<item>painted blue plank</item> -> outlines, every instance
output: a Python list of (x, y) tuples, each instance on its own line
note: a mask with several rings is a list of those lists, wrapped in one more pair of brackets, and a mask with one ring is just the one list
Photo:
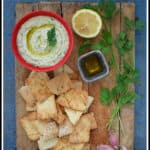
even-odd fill
[[(141, 83), (140, 85), (136, 85), (136, 92), (140, 94), (141, 98), (136, 101), (135, 108), (135, 133), (134, 135), (135, 139), (134, 143), (135, 147), (135, 150), (146, 150), (146, 112), (146, 26), (143, 31), (142, 29), (142, 32), (138, 31), (136, 33), (136, 57), (135, 55), (136, 61), (136, 66), (139, 71), (140, 69), (141, 74), (140, 77)], [(146, 0), (136, 0), (136, 15), (146, 23)]]
[(16, 149), (15, 148), (15, 137), (16, 133), (15, 122), (16, 122), (15, 117), (15, 85), (14, 64), (14, 58), (12, 53), (10, 44), (11, 42), (11, 34), (12, 26), (14, 25), (15, 15), (14, 17), (15, 9), (14, 11), (15, 5), (15, 3), (10, 2), (12, 1), (7, 1), (5, 0), (4, 3), (4, 150)]
[[(15, 150), (16, 146), (16, 130), (15, 125), (16, 127), (15, 120), (15, 70), (14, 57), (11, 50), (11, 39), (12, 27), (14, 26), (15, 22), (15, 6), (16, 2), (38, 2), (41, 0), (4, 0), (4, 54), (4, 150)], [(134, 146), (135, 144), (135, 150), (146, 150), (146, 123), (145, 125), (146, 119), (146, 28), (141, 32), (136, 32), (136, 67), (140, 70), (141, 74), (140, 79), (142, 84), (138, 85), (136, 85), (136, 90), (141, 96), (141, 98), (136, 101), (135, 108), (135, 141)], [(118, 2), (133, 2), (135, 1), (136, 5), (136, 16), (140, 16), (138, 17), (146, 22), (146, 0), (116, 0)], [(75, 1), (77, 2), (82, 1), (93, 2), (97, 0), (60, 0), (63, 1)], [(46, 1), (51, 1), (49, 0), (43, 0)]]

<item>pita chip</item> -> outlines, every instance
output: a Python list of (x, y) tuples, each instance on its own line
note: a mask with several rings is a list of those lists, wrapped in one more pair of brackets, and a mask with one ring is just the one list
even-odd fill
[(87, 100), (88, 95), (86, 91), (77, 89), (71, 89), (71, 90), (67, 92), (63, 95), (59, 96), (57, 100), (57, 103), (62, 106), (65, 107), (75, 110), (80, 111), (84, 111), (86, 110), (86, 106)]
[(64, 65), (60, 67), (54, 71), (54, 75), (56, 76), (61, 73), (67, 73), (71, 80), (72, 79), (78, 79), (78, 77), (77, 73), (74, 72), (71, 68), (72, 67), (70, 67), (66, 64), (64, 64)]
[(83, 150), (84, 144), (77, 144), (69, 143), (68, 137), (64, 137), (66, 138), (60, 138), (57, 143), (55, 147), (54, 146), (54, 150)]
[(46, 139), (42, 137), (40, 137), (39, 141), (38, 139), (38, 144), (39, 150), (45, 150), (53, 148), (57, 143), (58, 142), (58, 138), (54, 138)]
[(88, 96), (87, 100), (86, 109), (85, 113), (88, 112), (89, 109), (94, 100), (94, 97), (90, 96)]
[(76, 80), (71, 80), (72, 84), (72, 88), (75, 89), (82, 89), (83, 84), (82, 81)]
[(25, 102), (28, 106), (33, 107), (35, 105), (36, 101), (36, 100), (32, 93), (31, 92), (30, 88), (28, 87), (30, 86), (22, 86), (19, 90), (20, 95), (21, 95)]
[(26, 105), (26, 111), (31, 112), (36, 111), (37, 107), (36, 109), (36, 105), (32, 106)]
[(62, 73), (58, 75), (49, 81), (48, 81), (47, 85), (50, 91), (54, 94), (59, 95), (66, 92), (72, 87), (72, 83), (70, 79), (66, 73)]
[(57, 111), (57, 116), (52, 119), (57, 122), (59, 124), (63, 124), (64, 120), (65, 120), (65, 116), (62, 111), (61, 109), (61, 105), (60, 107), (57, 103), (56, 105)]
[(94, 113), (92, 112), (85, 115), (87, 115), (88, 116), (91, 123), (91, 130), (94, 129), (98, 128), (97, 127), (97, 123), (96, 120), (94, 116)]
[(55, 100), (55, 96), (53, 95), (51, 95), (51, 96), (46, 99), (46, 100), (42, 102), (38, 102), (37, 105), (37, 115), (38, 119), (45, 120), (49, 120), (56, 117), (57, 116), (57, 112)]
[(92, 150), (90, 148), (90, 144), (86, 143), (83, 148), (83, 150)]
[(34, 124), (36, 128), (41, 135), (42, 136), (46, 139), (53, 138), (57, 137), (58, 135), (58, 128), (57, 124), (53, 121), (49, 122), (37, 120), (33, 122), (35, 123)]
[(89, 142), (90, 137), (91, 121), (90, 121), (88, 116), (87, 115), (83, 115), (78, 122), (74, 129), (72, 133), (69, 137), (70, 144), (71, 143), (85, 143)]
[(78, 111), (67, 108), (64, 109), (69, 119), (74, 126), (76, 123), (77, 123), (81, 116), (83, 112), (82, 111)]
[(40, 138), (40, 134), (34, 124), (34, 122), (37, 118), (36, 112), (32, 112), (32, 113), (24, 115), (20, 120), (21, 125), (25, 131), (29, 139), (35, 141), (39, 139)]
[(27, 84), (25, 85), (28, 85), (32, 93), (38, 102), (40, 102), (44, 100), (50, 96), (51, 94), (52, 96), (52, 94), (48, 88), (47, 85), (48, 80), (49, 82), (49, 78), (47, 74), (48, 73), (42, 72), (38, 72), (32, 71), (27, 79), (25, 83)]
[(62, 125), (59, 125), (59, 137), (61, 137), (71, 134), (73, 131), (73, 126), (68, 118), (67, 117)]

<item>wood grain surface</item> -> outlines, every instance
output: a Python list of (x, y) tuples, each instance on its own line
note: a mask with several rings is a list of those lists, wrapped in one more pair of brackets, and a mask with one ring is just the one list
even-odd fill
[[(122, 145), (126, 145), (126, 146), (128, 150), (132, 150), (134, 149), (133, 145), (134, 141), (134, 105), (127, 105), (123, 107), (122, 108), (120, 112), (121, 120), (122, 120), (123, 132), (121, 132), (121, 127), (120, 130), (120, 144)], [(121, 22), (123, 22), (123, 18), (126, 16), (131, 19), (134, 20), (135, 18), (135, 4), (133, 3), (121, 3)], [(131, 51), (128, 56), (127, 54), (125, 60), (131, 65), (135, 65), (135, 46), (132, 51)], [(128, 33), (129, 39), (135, 39), (135, 35), (134, 31), (131, 31)], [(124, 60), (121, 60), (121, 69), (123, 72), (123, 68), (122, 66), (123, 62), (122, 61)], [(132, 89), (134, 92), (134, 86), (132, 83)]]
[[(115, 84), (115, 70), (111, 68), (109, 75), (102, 80), (91, 83), (90, 84), (84, 83), (84, 87), (89, 93), (89, 95), (94, 96), (95, 100), (90, 109), (90, 111), (93, 111), (99, 128), (92, 132), (91, 135), (90, 144), (104, 144), (108, 143), (108, 131), (106, 125), (111, 115), (114, 105), (105, 106), (99, 101), (100, 89), (103, 87), (107, 87), (111, 89)], [(17, 119), (16, 128), (16, 134), (17, 150), (36, 150), (38, 145), (33, 142), (29, 141), (23, 130), (20, 126), (19, 119), (25, 112), (25, 106), (24, 102), (18, 93), (18, 90), (24, 83), (25, 78), (27, 77), (30, 71), (26, 69), (16, 61), (16, 121)], [(16, 20), (20, 19), (24, 15), (29, 12), (42, 9), (45, 10), (50, 10), (62, 15), (65, 20), (71, 25), (71, 19), (74, 12), (79, 9), (82, 3), (76, 2), (62, 2), (64, 3), (56, 2), (45, 2), (43, 3), (18, 3), (16, 6)], [(113, 126), (116, 130), (120, 136), (120, 142), (128, 147), (129, 150), (133, 150), (133, 139), (134, 133), (133, 135), (134, 112), (134, 106), (127, 106), (122, 109), (120, 113), (122, 120), (126, 133), (125, 135), (120, 134), (120, 127), (118, 119)], [(134, 4), (126, 3), (121, 4), (117, 2), (117, 7), (122, 9), (121, 13), (116, 16), (112, 23), (113, 27), (112, 28), (112, 32), (114, 37), (117, 35), (121, 28), (122, 16), (126, 15), (134, 19)], [(77, 73), (77, 78), (81, 79), (78, 71), (76, 62), (78, 57), (78, 53), (77, 52), (80, 44), (85, 40), (74, 34), (74, 47), (71, 55), (66, 63)], [(115, 48), (113, 47), (114, 54), (116, 57), (118, 62), (120, 62), (120, 68), (122, 62), (119, 57)], [(97, 41), (101, 38), (99, 34), (95, 40), (93, 41)], [(96, 149), (94, 145), (91, 149), (92, 150)], [(126, 123), (127, 121), (127, 127)], [(109, 22), (108, 25), (109, 27)]]

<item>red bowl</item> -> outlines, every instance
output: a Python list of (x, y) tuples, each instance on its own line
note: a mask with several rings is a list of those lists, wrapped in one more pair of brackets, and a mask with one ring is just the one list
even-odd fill
[[(50, 11), (40, 10), (38, 11), (32, 12), (26, 15), (19, 20), (15, 26), (12, 34), (12, 48), (15, 55), (18, 61), (27, 68), (31, 70), (39, 71), (42, 72), (51, 71), (56, 69), (65, 63), (69, 56), (70, 56), (73, 46), (73, 36), (72, 31), (68, 24), (66, 22), (62, 17), (55, 13)], [(29, 19), (36, 16), (42, 16), (40, 15), (45, 16), (53, 17), (57, 20), (64, 26), (68, 34), (69, 40), (69, 45), (65, 55), (58, 63), (52, 66), (46, 67), (38, 67), (33, 65), (29, 63), (25, 60), (24, 59), (19, 52), (17, 44), (17, 38), (18, 32), (20, 28), (22, 25), (23, 24)]]

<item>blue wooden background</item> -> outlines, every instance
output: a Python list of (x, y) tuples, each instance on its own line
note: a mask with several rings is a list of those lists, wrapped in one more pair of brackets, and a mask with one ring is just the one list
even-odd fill
[[(15, 64), (14, 57), (11, 50), (11, 37), (12, 29), (15, 23), (15, 6), (17, 2), (38, 2), (43, 0), (3, 0), (4, 2), (4, 56), (4, 108), (4, 150), (15, 150), (16, 148), (16, 130), (15, 125), (16, 127), (15, 120)], [(146, 150), (146, 26), (141, 33), (141, 31), (137, 31), (136, 34), (136, 67), (140, 70), (141, 74), (140, 78), (141, 82), (141, 84), (140, 85), (136, 85), (136, 90), (141, 97), (141, 98), (136, 100), (135, 105), (135, 136), (134, 134), (135, 139), (134, 144), (135, 150)], [(136, 16), (145, 21), (146, 23), (146, 0), (116, 0), (119, 2), (135, 2), (136, 4)], [(64, 1), (85, 1), (83, 0), (61, 0)], [(92, 2), (97, 0), (85, 0)]]

